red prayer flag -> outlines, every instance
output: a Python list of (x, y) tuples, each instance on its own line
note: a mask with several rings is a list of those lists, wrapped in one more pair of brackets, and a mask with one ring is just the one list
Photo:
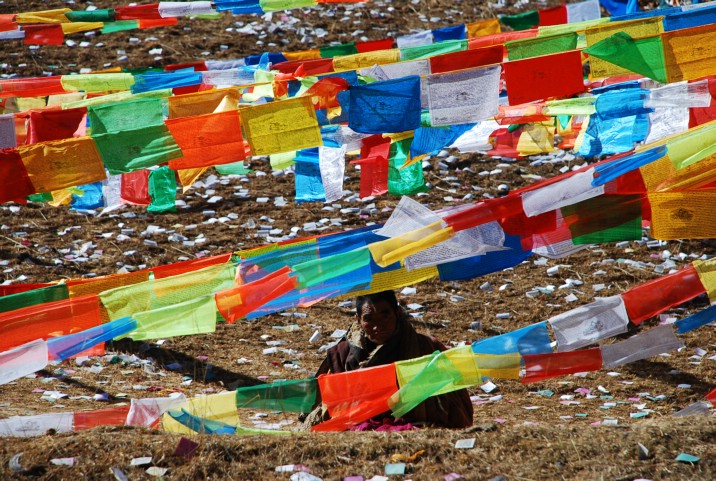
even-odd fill
[(362, 42), (356, 42), (355, 45), (358, 53), (363, 53), (372, 51), (392, 49), (393, 47), (393, 39), (390, 38), (386, 39), (374, 40)]
[(60, 24), (30, 24), (22, 26), (25, 32), (24, 43), (26, 45), (62, 45), (64, 41), (64, 34)]
[(154, 279), (160, 279), (198, 270), (215, 265), (228, 263), (231, 258), (231, 253), (230, 253), (190, 260), (169, 264), (161, 265), (150, 269), (153, 275)]
[(178, 25), (178, 17), (169, 17), (167, 18), (161, 18), (157, 19), (151, 18), (145, 18), (139, 19), (138, 24), (139, 29), (145, 29), (157, 27)]
[(28, 283), (24, 284), (18, 284), (0, 285), (0, 296), (10, 295), (51, 286), (55, 284), (52, 283)]
[(504, 47), (501, 45), (494, 45), (486, 47), (462, 51), (431, 57), (429, 60), (432, 74), (484, 66), (499, 63), (503, 61)]
[(57, 94), (61, 94), (66, 93), (61, 83), (61, 76), (53, 76), (49, 77), (5, 80), (0, 81), (0, 92), (3, 98), (10, 97), (39, 97)]
[(521, 382), (525, 384), (542, 381), (559, 376), (583, 372), (600, 370), (602, 367), (602, 357), (601, 348), (596, 348), (566, 352), (548, 353), (544, 354), (524, 355), (523, 359), (525, 363), (526, 376), (522, 378)]
[(512, 105), (555, 97), (568, 97), (584, 91), (581, 57), (580, 51), (574, 50), (566, 52), (507, 62), (503, 63), (509, 103)]
[(149, 205), (151, 200), (148, 189), (149, 170), (145, 169), (127, 173), (123, 173), (121, 179), (120, 198), (126, 203), (136, 205)]
[(86, 130), (86, 120), (87, 110), (85, 106), (80, 108), (66, 109), (55, 108), (50, 109), (40, 110), (30, 112), (28, 125), (27, 136), (25, 143), (27, 145), (45, 141), (51, 141), (72, 138), (76, 132), (79, 136), (83, 136)]
[(633, 324), (638, 325), (645, 320), (669, 308), (683, 303), (697, 296), (706, 292), (697, 272), (694, 266), (690, 265), (685, 268), (673, 274), (663, 276), (637, 286), (623, 293), (622, 297), (630, 320)]
[(716, 407), (716, 388), (715, 388), (706, 394), (706, 399), (710, 401), (713, 406)]
[(88, 429), (99, 426), (124, 425), (131, 406), (122, 406), (99, 410), (79, 412), (74, 412), (74, 431), (78, 431)]
[(267, 275), (258, 280), (216, 293), (215, 299), (218, 310), (228, 323), (232, 323), (244, 317), (258, 308), (296, 288), (298, 278), (289, 276), (292, 272), (289, 266), (285, 267)]
[[(115, 8), (115, 20), (128, 20), (151, 19), (163, 20), (159, 12), (159, 3), (154, 3), (152, 4), (124, 6)], [(176, 19), (174, 17), (170, 17)]]
[(15, 201), (22, 202), (26, 196), (30, 195), (37, 192), (31, 182), (21, 157), (17, 149), (11, 148), (7, 149), (0, 149), (0, 203)]
[(293, 74), (299, 67), (303, 66), (303, 71), (306, 76), (313, 76), (333, 72), (333, 58), (322, 58), (320, 59), (298, 60), (282, 62), (273, 65), (271, 68), (285, 74)]
[(197, 61), (195, 62), (190, 62), (186, 63), (165, 65), (164, 70), (168, 72), (173, 71), (191, 68), (196, 72), (203, 71), (207, 71), (208, 69), (204, 61)]
[(539, 26), (542, 27), (544, 26), (559, 25), (568, 23), (567, 10), (566, 5), (561, 5), (556, 7), (538, 10), (539, 16)]

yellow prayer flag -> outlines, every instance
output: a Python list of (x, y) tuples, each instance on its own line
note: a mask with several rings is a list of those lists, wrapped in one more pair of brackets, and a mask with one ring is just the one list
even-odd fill
[(90, 280), (69, 280), (66, 282), (68, 289), (70, 298), (93, 294), (98, 294), (107, 290), (135, 284), (148, 281), (149, 277), (149, 271), (144, 270), (125, 274), (110, 275), (93, 278)]
[(49, 24), (68, 23), (70, 22), (65, 13), (73, 11), (67, 7), (62, 9), (57, 9), (22, 13), (18, 13), (15, 18), (15, 22), (19, 24)]
[(193, 184), (209, 167), (198, 167), (200, 168), (183, 169), (177, 170), (177, 176), (180, 184), (181, 184), (183, 193), (190, 189)]
[(47, 106), (53, 106), (57, 105), (62, 106), (67, 103), (74, 102), (78, 102), (83, 100), (86, 98), (86, 94), (83, 92), (69, 92), (71, 93), (51, 95), (47, 97)]
[(396, 48), (392, 49), (380, 50), (341, 56), (333, 57), (334, 71), (356, 70), (362, 68), (372, 67), (374, 65), (380, 65), (396, 63), (400, 61), (400, 50)]
[(310, 97), (301, 97), (244, 108), (239, 111), (243, 127), (253, 155), (266, 155), (315, 147), (323, 145), (315, 112)]
[(454, 236), (454, 232), (452, 227), (444, 227), (442, 221), (438, 221), (431, 224), (383, 241), (372, 243), (368, 246), (375, 262), (381, 267), (385, 267), (398, 261), (401, 261), (407, 257), (446, 240)]
[(104, 180), (106, 176), (104, 165), (92, 137), (87, 136), (56, 141), (44, 142), (19, 147), (18, 150), (36, 192), (48, 192), (65, 188)]
[(15, 100), (18, 109), (17, 112), (22, 112), (33, 109), (43, 109), (46, 105), (46, 97), (17, 97)]
[(519, 353), (510, 353), (501, 355), (487, 354), (476, 354), (476, 363), (481, 375), (495, 379), (519, 379), (519, 375), (521, 364), (521, 357)]
[(692, 263), (692, 264), (696, 270), (700, 280), (707, 292), (711, 304), (716, 303), (716, 257), (705, 261), (697, 260)]
[(651, 206), (652, 226), (652, 235), (655, 239), (664, 240), (716, 238), (716, 211), (713, 207), (716, 200), (716, 192), (710, 191), (688, 191), (686, 192), (667, 192), (649, 193), (648, 198)]
[(663, 47), (665, 64), (669, 83), (695, 79), (715, 74), (716, 68), (716, 25), (710, 24), (705, 26), (679, 30), (664, 33), (661, 38)]
[(68, 23), (62, 23), (61, 26), (64, 35), (89, 31), (94, 30), (101, 30), (104, 26), (104, 22), (70, 22)]
[(320, 59), (321, 57), (320, 50), (316, 49), (307, 50), (294, 52), (282, 52), (287, 61), (296, 61), (305, 60)]
[[(239, 425), (239, 417), (236, 405), (236, 395), (235, 391), (228, 391), (223, 393), (201, 396), (187, 399), (186, 405), (179, 406), (191, 414), (201, 418), (217, 421), (234, 426)], [(162, 425), (164, 430), (168, 432), (187, 434), (192, 434), (196, 432), (173, 419), (169, 415), (165, 413), (162, 418)]]
[(62, 189), (51, 192), (52, 200), (47, 202), (50, 206), (57, 207), (63, 205), (69, 205), (72, 199), (72, 194), (74, 194), (76, 189), (68, 188), (70, 189)]
[(482, 20), (466, 24), (467, 34), (468, 38), (473, 38), (497, 33), (501, 33), (501, 27), (498, 18), (492, 18), (490, 19)]
[[(663, 32), (662, 17), (647, 18), (635, 20), (609, 23), (588, 28), (585, 32), (587, 45), (591, 46), (619, 32), (625, 32), (631, 37), (636, 39), (659, 34)], [(589, 56), (590, 70), (589, 78), (592, 79), (631, 74), (634, 73), (629, 70), (593, 56)]]
[(62, 75), (61, 82), (63, 88), (68, 91), (79, 90), (87, 92), (98, 92), (96, 93), (115, 91), (128, 91), (134, 83), (134, 76), (129, 73), (109, 73), (107, 74), (94, 74)]
[(225, 88), (169, 97), (168, 102), (169, 114), (169, 118), (176, 118), (214, 113), (221, 105), (222, 111), (231, 110), (237, 110), (239, 101), (240, 93), (238, 88)]
[(554, 141), (555, 127), (546, 125), (542, 123), (533, 123), (525, 125), (518, 141), (517, 148), (520, 154), (524, 156), (535, 155), (543, 153), (549, 153), (554, 151)]
[(164, 98), (171, 97), (172, 93), (172, 89), (162, 89), (153, 91), (134, 94), (130, 91), (124, 91), (76, 101), (68, 101), (62, 103), (62, 109), (68, 109), (82, 107), (86, 107), (99, 105), (127, 100), (135, 100), (141, 98)]
[(407, 271), (403, 265), (400, 268), (385, 272), (374, 273), (369, 288), (365, 290), (352, 292), (341, 298), (355, 297), (388, 290), (394, 290), (403, 287), (419, 283), (438, 276), (439, 272), (437, 266), (424, 267)]

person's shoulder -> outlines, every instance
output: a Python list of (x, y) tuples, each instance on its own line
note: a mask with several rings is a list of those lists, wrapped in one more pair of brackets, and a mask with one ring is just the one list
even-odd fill
[(442, 351), (446, 350), (445, 345), (435, 338), (421, 333), (417, 333), (418, 338), (420, 343), (423, 348), (422, 350), (428, 351), (424, 353), (431, 353), (437, 350)]

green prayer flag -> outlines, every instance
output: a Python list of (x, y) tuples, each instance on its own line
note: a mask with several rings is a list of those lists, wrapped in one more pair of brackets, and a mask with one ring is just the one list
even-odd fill
[(120, 21), (106, 22), (101, 30), (101, 34), (106, 34), (129, 30), (138, 29), (139, 27), (139, 20), (118, 20)]
[(517, 31), (528, 29), (539, 26), (539, 13), (537, 10), (533, 10), (513, 15), (505, 15), (499, 18), (499, 21)]
[(603, 244), (602, 243), (625, 241), (632, 240), (640, 240), (642, 235), (642, 218), (639, 216), (621, 225), (603, 230), (582, 235), (572, 238), (573, 245)]
[(105, 166), (112, 175), (143, 169), (164, 163), (176, 158), (182, 157), (182, 152), (167, 127), (163, 124), (160, 125), (118, 132), (111, 132), (92, 136), (96, 144)]
[(150, 204), (147, 208), (147, 212), (157, 213), (176, 212), (175, 202), (177, 186), (175, 172), (167, 166), (163, 166), (149, 172), (148, 190), (151, 200)]
[(400, 51), (400, 60), (403, 61), (422, 59), (459, 51), (467, 50), (468, 43), (467, 40), (451, 40), (427, 45), (401, 48)]
[(402, 195), (412, 195), (429, 190), (425, 184), (422, 166), (422, 162), (416, 162), (405, 168), (401, 169), (408, 159), (413, 138), (408, 138), (391, 144), (389, 154), (388, 191), (391, 195), (401, 196)]
[(546, 36), (542, 36), (506, 42), (505, 45), (508, 51), (508, 57), (510, 61), (574, 50), (577, 46), (578, 34), (572, 32), (558, 35)]
[[(429, 359), (417, 358), (421, 360), (428, 360), (427, 364), (406, 384), (390, 397), (388, 403), (395, 418), (400, 418), (412, 410), (429, 397), (435, 395), (450, 384), (458, 384), (462, 376), (456, 368), (444, 354), (436, 351)], [(396, 362), (396, 372), (402, 363), (407, 363), (414, 360)]]
[(137, 99), (99, 105), (89, 107), (88, 111), (89, 121), (92, 136), (112, 132), (118, 132), (146, 127), (164, 125), (162, 101), (160, 98), (141, 98)]
[(233, 163), (218, 165), (214, 166), (217, 172), (221, 175), (244, 175), (254, 172), (246, 167), (243, 161), (239, 161)]
[(596, 113), (595, 103), (598, 96), (592, 96), (588, 97), (579, 97), (567, 99), (553, 100), (546, 101), (546, 106), (543, 112), (546, 115), (554, 116), (565, 115), (590, 115)]
[(547, 36), (556, 35), (573, 32), (578, 33), (583, 33), (587, 28), (611, 22), (609, 16), (600, 18), (570, 23), (538, 27), (538, 36)]
[(310, 378), (301, 380), (278, 381), (268, 384), (264, 384), (239, 388), (236, 391), (236, 408), (250, 408), (262, 410), (278, 410), (284, 412), (309, 413), (314, 406), (318, 389), (316, 378)]
[(49, 202), (53, 200), (53, 198), (52, 194), (48, 192), (43, 192), (45, 193), (38, 193), (27, 196), (28, 201), (39, 203)]
[(215, 293), (219, 291), (234, 287), (236, 264), (230, 263), (217, 265), (161, 279), (155, 279), (131, 285), (106, 290), (99, 294), (100, 300), (107, 311), (110, 319), (113, 320), (143, 312), (170, 306)]
[(365, 266), (369, 265), (371, 260), (370, 251), (365, 247), (361, 247), (344, 253), (336, 254), (325, 257), (312, 260), (295, 265), (292, 269), (297, 275), (299, 284), (297, 289), (302, 289), (313, 286), (348, 273)]
[(260, 0), (259, 3), (260, 8), (265, 12), (269, 12), (281, 10), (287, 10), (314, 6), (317, 4), (316, 0)]
[(136, 341), (188, 335), (193, 335), (214, 332), (216, 327), (216, 304), (213, 296), (205, 296), (196, 299), (145, 312), (138, 313), (132, 316), (137, 322), (137, 329), (129, 333), (124, 337), (129, 337)]
[(321, 58), (332, 58), (336, 56), (342, 56), (355, 54), (359, 53), (354, 42), (344, 44), (320, 47), (319, 50)]
[(663, 83), (668, 83), (663, 47), (660, 36), (654, 36), (635, 39), (624, 32), (617, 33), (592, 45), (583, 51), (587, 54)]
[(70, 298), (66, 284), (58, 284), (52, 286), (36, 289), (0, 297), (0, 312), (6, 312), (35, 305), (67, 299)]
[(98, 9), (96, 10), (90, 10), (66, 12), (65, 15), (71, 22), (115, 22), (115, 9)]

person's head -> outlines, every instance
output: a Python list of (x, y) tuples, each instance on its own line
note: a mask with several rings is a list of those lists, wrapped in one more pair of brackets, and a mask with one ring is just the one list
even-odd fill
[(394, 291), (382, 291), (382, 292), (356, 297), (356, 316), (361, 328), (370, 341), (376, 344), (381, 345), (388, 341), (396, 332), (398, 325), (398, 318), (400, 314), (400, 308), (396, 297)]

